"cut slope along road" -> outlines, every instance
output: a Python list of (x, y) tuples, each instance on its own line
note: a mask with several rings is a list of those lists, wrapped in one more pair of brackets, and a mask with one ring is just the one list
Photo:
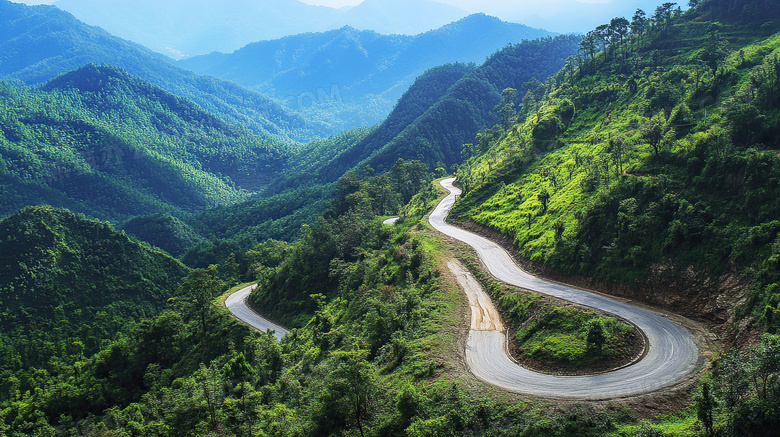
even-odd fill
[[(487, 295), (469, 273), (457, 264), (450, 263), (450, 268), (469, 297), (472, 309), (472, 325), (466, 347), (466, 361), (471, 372), (480, 380), (509, 391), (536, 396), (575, 399), (605, 399), (631, 396), (651, 392), (680, 383), (698, 370), (704, 361), (692, 333), (685, 327), (661, 313), (602, 295), (538, 278), (522, 270), (502, 247), (485, 238), (446, 223), (446, 218), (461, 190), (453, 186), (455, 178), (442, 180), (440, 184), (451, 193), (439, 203), (429, 218), (429, 223), (441, 233), (472, 246), (491, 274), (500, 281), (516, 286), (610, 313), (630, 321), (643, 332), (647, 340), (645, 356), (634, 364), (609, 372), (583, 376), (561, 376), (539, 373), (517, 364), (510, 357), (506, 348), (506, 337), (500, 322), (483, 321), (484, 315), (495, 311)], [(480, 315), (476, 328), (472, 295), (476, 297)]]

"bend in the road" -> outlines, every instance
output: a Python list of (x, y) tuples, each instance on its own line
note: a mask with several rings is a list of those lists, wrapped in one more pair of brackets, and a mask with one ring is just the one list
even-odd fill
[(273, 330), (276, 337), (279, 340), (290, 331), (272, 322), (258, 314), (247, 305), (247, 298), (257, 284), (252, 284), (237, 291), (228, 296), (225, 301), (225, 305), (230, 312), (238, 319), (251, 327), (261, 331)]
[(689, 330), (662, 314), (605, 296), (536, 277), (522, 270), (504, 249), (487, 239), (446, 223), (447, 216), (461, 190), (453, 186), (454, 177), (440, 182), (450, 193), (436, 208), (429, 218), (429, 223), (439, 232), (471, 245), (493, 276), (506, 283), (614, 314), (631, 322), (644, 333), (648, 343), (644, 357), (633, 365), (610, 372), (587, 376), (558, 376), (538, 373), (518, 365), (511, 360), (505, 346), (505, 334), (497, 330), (471, 330), (466, 349), (466, 360), (472, 373), (483, 381), (510, 391), (537, 396), (578, 399), (603, 399), (630, 396), (651, 392), (680, 383), (696, 372), (703, 360), (696, 342)]

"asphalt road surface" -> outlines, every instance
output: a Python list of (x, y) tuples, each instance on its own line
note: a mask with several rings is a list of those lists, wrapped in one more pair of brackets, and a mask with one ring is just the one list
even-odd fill
[[(587, 376), (560, 376), (538, 373), (516, 364), (507, 353), (505, 335), (499, 321), (482, 323), (489, 329), (475, 329), (473, 320), (466, 348), (466, 361), (472, 373), (481, 380), (506, 390), (535, 396), (576, 399), (604, 399), (630, 396), (654, 391), (677, 384), (699, 369), (703, 360), (691, 331), (661, 313), (602, 295), (541, 279), (523, 271), (503, 248), (485, 238), (446, 223), (446, 218), (461, 190), (453, 186), (454, 178), (442, 180), (441, 185), (451, 192), (429, 216), (429, 223), (440, 232), (472, 246), (492, 275), (503, 282), (611, 313), (630, 321), (644, 333), (648, 343), (644, 357), (632, 365), (613, 371)], [(462, 285), (468, 281), (469, 273), (450, 264), (451, 268)], [(484, 307), (487, 296), (483, 291), (477, 306)], [(479, 292), (467, 290), (468, 296)], [(480, 314), (490, 311), (482, 309)], [(496, 329), (488, 328), (492, 324)]]
[(230, 295), (225, 301), (225, 305), (232, 314), (237, 318), (248, 325), (261, 331), (266, 331), (270, 329), (274, 330), (276, 338), (280, 340), (289, 331), (284, 328), (266, 319), (255, 312), (248, 306), (246, 300), (256, 284), (252, 284), (239, 290)]

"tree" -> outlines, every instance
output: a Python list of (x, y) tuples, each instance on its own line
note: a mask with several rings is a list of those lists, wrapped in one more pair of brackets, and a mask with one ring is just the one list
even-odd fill
[(589, 31), (583, 38), (580, 43), (580, 49), (584, 54), (586, 61), (589, 56), (592, 60), (595, 56), (595, 53), (599, 37), (596, 31)]
[(716, 29), (709, 32), (708, 39), (700, 55), (700, 58), (704, 64), (708, 66), (712, 72), (714, 79), (717, 80), (717, 73), (722, 63), (727, 58), (727, 53), (725, 49), (725, 45)]
[(218, 279), (219, 274), (217, 265), (211, 265), (205, 269), (196, 269), (192, 271), (186, 276), (178, 287), (176, 295), (184, 298), (186, 306), (199, 317), (203, 334), (207, 334), (207, 318), (213, 307), (212, 301), (224, 287), (224, 283)]
[(606, 50), (610, 43), (612, 38), (612, 32), (610, 26), (606, 24), (598, 25), (595, 30), (597, 38), (601, 43), (602, 50), (604, 53), (605, 63), (608, 57)]
[(701, 392), (695, 401), (697, 413), (697, 417), (704, 427), (708, 436), (713, 436), (713, 416), (716, 405), (716, 401), (711, 392), (709, 382), (704, 382), (702, 386)]
[(500, 114), (504, 129), (509, 129), (517, 120), (516, 115), (515, 102), (517, 98), (517, 90), (513, 88), (507, 88), (502, 91), (502, 98), (499, 104), (493, 109)]
[(211, 428), (216, 430), (218, 426), (217, 412), (221, 407), (224, 401), (224, 385), (221, 372), (217, 369), (215, 362), (208, 368), (201, 362), (200, 368), (196, 376), (200, 385), (202, 392), (202, 397), (206, 404), (206, 408), (209, 414)]
[(587, 332), (586, 343), (589, 348), (595, 348), (601, 351), (603, 347), (606, 342), (606, 334), (605, 329), (603, 324), (600, 320), (594, 319), (589, 322), (587, 326)]
[(665, 29), (672, 17), (674, 8), (678, 4), (671, 2), (667, 2), (657, 7), (655, 13), (653, 17), (656, 23), (663, 24)]
[(550, 198), (550, 195), (548, 191), (547, 191), (544, 187), (538, 195), (537, 194), (537, 199), (542, 203), (543, 211), (543, 213), (546, 213), (548, 202)]
[(666, 131), (666, 126), (659, 116), (655, 116), (649, 120), (642, 129), (642, 136), (653, 148), (656, 156), (658, 156), (660, 152), (660, 147)]
[(624, 37), (628, 34), (630, 23), (626, 18), (622, 17), (616, 17), (611, 20), (610, 27), (612, 29), (612, 33), (618, 37), (621, 44), (622, 44)]
[(357, 428), (361, 436), (364, 436), (364, 423), (373, 417), (376, 402), (379, 391), (376, 376), (376, 368), (367, 360), (368, 350), (333, 351), (331, 369), (325, 378), (320, 400), (322, 410), (322, 417), (315, 419), (320, 432), (329, 433), (332, 429), (342, 427), (348, 428), (352, 426)]
[(639, 36), (643, 35), (646, 26), (647, 20), (646, 12), (641, 9), (637, 9), (632, 19), (631, 24), (631, 29), (632, 33)]

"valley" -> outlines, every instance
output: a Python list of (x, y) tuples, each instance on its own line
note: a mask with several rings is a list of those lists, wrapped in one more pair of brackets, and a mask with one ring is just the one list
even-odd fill
[(546, 5), (565, 25), (576, 9), (585, 23), (597, 11), (635, 9), (581, 34), (541, 31), (542, 17), (521, 25), (437, 2), (369, 0), (340, 9), (288, 0), (203, 3), (67, 0), (36, 6), (0, 1), (0, 435), (18, 436), (668, 436), (773, 436), (780, 404), (780, 4), (775, 0), (693, 0), (684, 4), (627, 0), (619, 5), (568, 1)]

